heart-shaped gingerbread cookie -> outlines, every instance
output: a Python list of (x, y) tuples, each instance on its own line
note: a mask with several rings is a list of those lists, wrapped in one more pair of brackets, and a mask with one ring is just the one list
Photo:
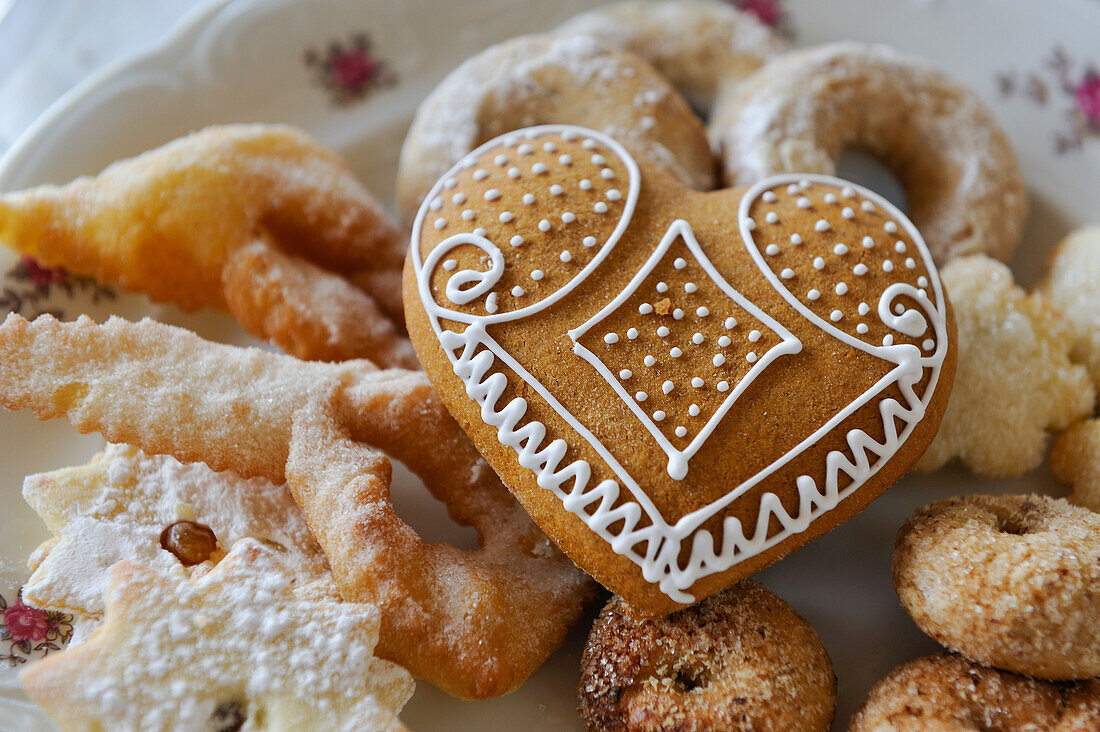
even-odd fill
[(640, 166), (621, 144), (599, 132), (554, 124), (509, 133), (474, 150), (432, 188), (415, 222), (404, 280), (409, 331), (424, 366), (447, 406), (538, 524), (574, 561), (642, 614), (667, 613), (754, 572), (853, 516), (901, 476), (932, 440), (946, 403), (954, 370), (953, 319), (930, 254), (916, 229), (894, 206), (870, 191), (834, 178), (781, 176), (744, 188), (701, 193), (687, 189), (659, 168)]

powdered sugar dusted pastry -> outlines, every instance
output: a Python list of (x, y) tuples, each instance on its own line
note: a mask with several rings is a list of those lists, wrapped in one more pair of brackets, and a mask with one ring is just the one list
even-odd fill
[(1090, 419), (1078, 423), (1060, 434), (1052, 444), (1049, 456), (1050, 469), (1057, 479), (1074, 487), (1070, 500), (1076, 504), (1100, 513), (1100, 419)]
[(23, 494), (55, 536), (22, 591), (26, 601), (34, 605), (67, 610), (81, 617), (101, 619), (110, 568), (124, 559), (170, 576), (182, 577), (211, 568), (240, 539), (251, 536), (286, 553), (280, 566), (294, 571), (300, 585), (326, 580), (335, 592), (326, 561), (287, 488), (262, 478), (245, 479), (227, 471), (216, 473), (202, 463), (182, 464), (169, 456), (148, 456), (130, 445), (110, 445), (86, 465), (30, 476), (25, 480)]
[(871, 152), (893, 170), (905, 188), (912, 219), (923, 234), (937, 262), (942, 264), (956, 256), (981, 252), (1004, 261), (1010, 260), (1022, 234), (1027, 210), (1027, 193), (1021, 172), (1008, 139), (978, 96), (929, 64), (883, 46), (844, 42), (789, 52), (778, 57), (721, 99), (710, 126), (713, 143), (720, 149), (726, 185), (744, 185), (776, 173), (795, 172), (834, 173), (841, 150), (850, 147)]
[(1100, 515), (1049, 496), (972, 496), (933, 503), (920, 510), (898, 533), (894, 556), (894, 585), (901, 603), (919, 627), (937, 641), (977, 662), (1026, 675), (1053, 680), (1084, 679), (1100, 675), (1100, 547)]
[(247, 729), (403, 730), (397, 714), (414, 691), (411, 676), (397, 665), (372, 657), (379, 630), (379, 612), (374, 606), (298, 599), (293, 591), (296, 568), (283, 566), (285, 553), (250, 538), (239, 541), (211, 571), (188, 579), (167, 577), (157, 570), (124, 561), (112, 570), (104, 621), (85, 643), (32, 664), (21, 675), (22, 688), (63, 728), (73, 730), (166, 731), (184, 729)]
[(1075, 339), (1071, 356), (1075, 361), (1086, 365), (1095, 385), (1100, 385), (1100, 224), (1077, 229), (1060, 242), (1051, 259), (1048, 272), (1039, 288), (1040, 292), (1064, 314), (1074, 327)]
[(702, 124), (673, 86), (643, 60), (631, 54), (609, 49), (590, 37), (546, 35), (515, 38), (493, 46), (463, 63), (448, 75), (420, 105), (400, 154), (396, 199), (403, 220), (411, 222), (426, 193), (442, 174), (480, 144), (512, 129), (549, 122), (581, 124), (615, 136), (636, 155), (672, 172), (686, 185), (704, 190), (714, 186), (714, 163)]
[(788, 44), (771, 29), (751, 14), (738, 11), (730, 4), (713, 0), (661, 1), (627, 0), (600, 7), (576, 16), (558, 28), (555, 34), (592, 36), (611, 47), (628, 51), (642, 57), (675, 86), (693, 106), (706, 113), (711, 109), (717, 96), (756, 70), (769, 58), (786, 50)]
[(434, 185), (415, 223), (404, 283), (410, 336), (441, 398), (532, 516), (570, 557), (642, 614), (663, 614), (717, 591), (844, 521), (897, 479), (929, 442), (945, 403), (953, 372), (952, 320), (932, 259), (915, 228), (882, 197), (832, 177), (779, 176), (747, 188), (698, 194), (658, 167), (634, 159), (623, 144), (594, 130), (564, 125), (549, 125), (510, 132), (471, 153)]

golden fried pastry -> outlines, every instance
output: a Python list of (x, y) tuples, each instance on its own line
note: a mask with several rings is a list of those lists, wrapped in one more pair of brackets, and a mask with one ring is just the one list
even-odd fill
[(1051, 258), (1048, 272), (1039, 289), (1047, 299), (1062, 311), (1074, 327), (1076, 338), (1071, 355), (1074, 360), (1087, 366), (1094, 384), (1100, 385), (1100, 224), (1079, 228), (1061, 241)]
[(284, 568), (282, 552), (252, 539), (242, 539), (211, 571), (187, 579), (166, 577), (157, 570), (129, 562), (118, 563), (111, 572), (105, 620), (86, 642), (31, 665), (20, 675), (23, 688), (59, 725), (68, 730), (168, 731), (184, 729), (251, 730), (405, 730), (396, 715), (414, 692), (411, 676), (395, 664), (373, 657), (381, 623), (377, 608), (368, 605), (302, 600), (294, 595), (294, 570)]
[[(287, 356), (209, 343), (183, 330), (147, 321), (135, 324), (114, 318), (99, 327), (86, 318), (64, 325), (45, 315), (32, 323), (12, 314), (0, 328), (0, 403), (11, 409), (30, 408), (41, 418), (66, 417), (81, 431), (98, 431), (109, 439), (247, 476), (287, 482), (328, 559), (344, 600), (377, 603), (383, 612), (378, 652), (457, 697), (486, 698), (516, 689), (564, 639), (595, 587), (542, 535), (441, 406), (422, 373), (397, 369), (378, 371), (368, 362), (306, 363)], [(454, 521), (477, 527), (482, 545), (472, 552), (425, 542), (397, 517), (389, 500), (390, 463), (387, 455), (406, 464), (448, 508)]]
[(971, 496), (934, 503), (922, 509), (901, 528), (896, 541), (893, 569), (894, 585), (902, 604), (918, 626), (937, 641), (979, 663), (1035, 677), (1055, 680), (1082, 679), (1100, 675), (1100, 515), (1048, 496)]
[(643, 620), (632, 617), (619, 597), (609, 601), (591, 630), (582, 660), (579, 711), (589, 731), (677, 730), (681, 732), (775, 730), (790, 732), (828, 731), (835, 713), (836, 681), (829, 657), (816, 634), (789, 605), (754, 580), (746, 580), (666, 618)]
[(1074, 487), (1070, 500), (1076, 504), (1100, 513), (1100, 419), (1092, 419), (1080, 422), (1059, 435), (1052, 444), (1048, 459), (1051, 471), (1058, 480)]
[(1070, 684), (1056, 684), (984, 667), (953, 654), (919, 658), (898, 667), (875, 685), (864, 704), (851, 721), (849, 732), (1059, 732), (1094, 732), (1100, 723), (1100, 681), (1093, 680)]
[(1063, 429), (1092, 412), (1096, 394), (1085, 369), (1069, 361), (1074, 336), (1070, 324), (1039, 295), (1028, 295), (1014, 284), (1008, 267), (982, 255), (954, 260), (942, 269), (942, 278), (954, 308), (959, 347), (955, 384), (939, 433), (917, 465), (917, 470), (932, 471), (956, 458), (982, 477), (1008, 477), (1021, 475), (1041, 464), (1049, 431)]
[(842, 42), (788, 52), (774, 59), (721, 99), (710, 126), (713, 141), (720, 150), (726, 185), (744, 185), (778, 173), (834, 173), (840, 153), (847, 147), (863, 149), (879, 158), (896, 173), (905, 189), (911, 215), (940, 265), (957, 256), (982, 253), (1003, 261), (1009, 261), (1023, 233), (1028, 203), (1025, 183), (1010, 142), (978, 95), (927, 63), (881, 45)]
[(377, 363), (416, 368), (416, 359), (401, 329), (400, 274), (405, 238), (338, 157), (301, 132), (285, 126), (233, 125), (206, 129), (129, 160), (116, 163), (94, 178), (80, 178), (63, 187), (46, 186), (0, 196), (0, 242), (51, 266), (61, 266), (190, 309), (210, 307), (228, 310), (251, 332), (304, 359), (340, 360), (368, 356)]

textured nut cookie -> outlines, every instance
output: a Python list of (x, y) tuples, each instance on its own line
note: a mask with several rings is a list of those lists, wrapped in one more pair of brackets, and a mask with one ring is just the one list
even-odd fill
[(541, 123), (570, 123), (596, 128), (620, 139), (635, 154), (671, 172), (687, 185), (703, 191), (714, 186), (714, 163), (703, 125), (673, 86), (640, 57), (606, 47), (591, 37), (546, 35), (515, 38), (493, 46), (463, 63), (448, 75), (420, 105), (400, 153), (397, 186), (397, 204), (402, 220), (411, 222), (429, 189), (445, 172), (479, 145), (509, 130)]
[(1052, 444), (1048, 459), (1051, 471), (1058, 480), (1074, 487), (1070, 500), (1076, 504), (1100, 513), (1100, 420), (1093, 419), (1081, 422), (1061, 433)]
[(938, 502), (923, 508), (902, 527), (896, 540), (893, 569), (894, 585), (902, 604), (918, 626), (935, 640), (979, 663), (1036, 677), (1057, 680), (1087, 678), (1100, 675), (1100, 519), (1100, 515), (1047, 496), (972, 496)]
[(722, 98), (710, 126), (713, 141), (720, 150), (726, 185), (744, 185), (778, 173), (795, 172), (834, 173), (840, 153), (849, 147), (865, 150), (880, 159), (897, 175), (906, 191), (911, 217), (924, 236), (938, 264), (957, 256), (984, 253), (1002, 261), (1009, 261), (1023, 232), (1028, 203), (1025, 182), (1008, 139), (978, 95), (924, 61), (897, 52), (886, 46), (844, 42), (788, 52), (776, 58)]
[(1046, 682), (981, 666), (956, 655), (940, 655), (916, 659), (896, 668), (872, 689), (867, 700), (851, 721), (848, 732), (924, 732), (930, 730), (958, 732), (1081, 732), (1096, 730), (1100, 724), (1100, 681), (1094, 680), (1068, 684)]
[(828, 731), (835, 713), (836, 681), (830, 660), (817, 635), (789, 605), (758, 583), (748, 579), (666, 618), (643, 620), (632, 617), (620, 599), (611, 599), (593, 626), (581, 661), (580, 714), (589, 730), (680, 730), (684, 731), (776, 729), (791, 732)]
[(919, 471), (933, 471), (956, 458), (982, 477), (1010, 477), (1024, 474), (1041, 463), (1050, 430), (1063, 429), (1092, 412), (1096, 394), (1085, 369), (1069, 361), (1073, 337), (1071, 325), (1038, 295), (1028, 295), (1013, 283), (1012, 274), (1005, 265), (980, 255), (953, 261), (942, 269), (942, 278), (954, 308), (958, 332), (959, 353), (954, 388), (939, 433), (917, 465)]
[(1071, 355), (1075, 362), (1086, 364), (1095, 385), (1100, 385), (1100, 226), (1095, 225), (1075, 230), (1060, 243), (1051, 258), (1048, 273), (1038, 288), (1047, 299), (1061, 310), (1074, 327), (1076, 337)]
[(954, 364), (951, 314), (931, 258), (915, 228), (893, 206), (874, 193), (833, 178), (778, 177), (751, 187), (702, 194), (687, 188), (661, 168), (635, 160), (623, 144), (595, 130), (549, 124), (506, 134), (471, 153), (435, 184), (416, 220), (405, 279), (409, 334), (440, 397), (526, 509), (571, 559), (643, 614), (663, 615), (735, 582), (849, 518), (900, 476), (928, 444), (946, 401)]

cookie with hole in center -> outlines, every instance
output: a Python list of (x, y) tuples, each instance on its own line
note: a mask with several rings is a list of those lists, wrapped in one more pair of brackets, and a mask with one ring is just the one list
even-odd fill
[(952, 313), (928, 249), (912, 223), (888, 201), (864, 188), (832, 177), (783, 175), (750, 186), (699, 194), (658, 168), (637, 162), (619, 142), (597, 131), (566, 125), (547, 125), (508, 133), (474, 150), (434, 185), (415, 221), (404, 282), (408, 329), (425, 369), (449, 409), (538, 524), (576, 563), (643, 615), (665, 614), (698, 600), (778, 559), (853, 516), (905, 473), (934, 436), (949, 394), (956, 359)]

